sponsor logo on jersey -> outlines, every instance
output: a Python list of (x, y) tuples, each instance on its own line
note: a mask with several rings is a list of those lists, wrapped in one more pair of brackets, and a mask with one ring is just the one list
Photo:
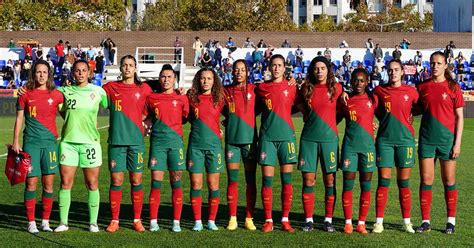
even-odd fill
[(50, 97), (48, 100), (49, 105), (52, 105), (53, 101), (52, 97), (51, 99)]
[(347, 168), (348, 168), (351, 163), (352, 162), (348, 159), (344, 160), (344, 167)]
[(121, 95), (122, 94), (114, 94), (115, 97), (117, 97)]
[(115, 160), (111, 160), (110, 163), (110, 165), (112, 169), (116, 167), (116, 161)]
[(384, 99), (390, 98), (392, 96), (388, 95), (386, 95), (385, 94)]
[(155, 166), (157, 164), (157, 160), (154, 156), (150, 161), (151, 166)]
[(261, 160), (265, 160), (267, 156), (268, 155), (264, 152), (261, 152), (260, 156)]
[(232, 151), (228, 151), (227, 154), (228, 159), (231, 159), (233, 156), (234, 155)]
[(353, 105), (348, 105), (348, 108), (351, 108), (355, 106), (355, 104), (351, 104)]

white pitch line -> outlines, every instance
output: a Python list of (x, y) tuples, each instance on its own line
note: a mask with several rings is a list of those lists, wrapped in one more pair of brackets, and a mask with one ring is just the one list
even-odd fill
[[(106, 125), (104, 126), (96, 128), (99, 130), (104, 129), (109, 127), (109, 125)], [(9, 154), (7, 153), (3, 153), (5, 154), (1, 154), (0, 157), (1, 158), (5, 157)], [(60, 140), (61, 138), (62, 137), (58, 137), (57, 140)]]

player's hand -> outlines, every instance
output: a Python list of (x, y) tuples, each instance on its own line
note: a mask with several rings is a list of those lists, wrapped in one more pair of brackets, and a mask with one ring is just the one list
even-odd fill
[(378, 129), (379, 128), (379, 124), (374, 122), (373, 121), (372, 126), (374, 131)]
[(341, 102), (345, 105), (347, 105), (347, 100), (349, 99), (349, 95), (345, 92), (342, 92), (341, 97), (340, 95)]
[(186, 93), (184, 87), (180, 87), (176, 89), (176, 91), (178, 94), (179, 95), (185, 95)]
[(289, 87), (290, 86), (294, 86), (297, 85), (296, 79), (295, 78), (291, 76), (288, 82)]
[(17, 92), (18, 96), (19, 96), (23, 95), (27, 93), (27, 89), (25, 87), (21, 86), (22, 87), (18, 88)]
[(461, 146), (456, 144), (455, 144), (452, 149), (451, 152), (451, 158), (454, 159), (458, 158), (460, 154), (461, 150)]
[(22, 151), (22, 147), (21, 146), (18, 142), (13, 142), (15, 143), (11, 145), (12, 150), (17, 154), (18, 154)]

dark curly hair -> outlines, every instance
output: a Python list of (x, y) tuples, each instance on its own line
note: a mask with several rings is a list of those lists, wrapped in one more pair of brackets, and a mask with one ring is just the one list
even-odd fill
[(188, 91), (187, 94), (192, 104), (199, 104), (199, 100), (198, 96), (202, 93), (200, 85), (200, 79), (203, 73), (203, 72), (208, 71), (212, 73), (213, 74), (214, 82), (211, 90), (211, 94), (213, 98), (214, 107), (215, 106), (216, 106), (221, 102), (223, 101), (224, 97), (224, 93), (222, 84), (220, 79), (216, 72), (212, 69), (208, 68), (201, 68), (196, 74), (192, 82), (193, 82), (191, 87)]
[[(369, 82), (370, 78), (369, 74), (367, 70), (363, 68), (355, 68), (351, 75), (351, 86), (356, 79), (356, 75), (359, 74), (363, 74), (367, 81), (367, 83)], [(365, 91), (369, 97), (372, 102), (375, 103), (375, 98), (373, 94), (369, 90), (368, 84), (365, 89)]]
[(312, 60), (308, 69), (307, 78), (306, 76), (305, 82), (302, 86), (302, 90), (301, 92), (304, 98), (306, 104), (309, 106), (312, 97), (314, 86), (320, 83), (314, 74), (314, 70), (317, 62), (323, 62), (326, 66), (327, 70), (327, 74), (326, 85), (328, 89), (330, 95), (330, 99), (332, 102), (337, 89), (336, 86), (337, 82), (336, 82), (334, 74), (332, 70), (332, 66), (326, 58), (319, 56), (321, 57), (316, 57)]

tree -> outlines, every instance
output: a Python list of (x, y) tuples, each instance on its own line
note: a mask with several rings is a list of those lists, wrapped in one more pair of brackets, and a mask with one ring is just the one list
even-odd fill
[(325, 14), (322, 14), (318, 19), (314, 20), (311, 24), (311, 30), (315, 32), (331, 32), (336, 31), (338, 27), (332, 18)]

